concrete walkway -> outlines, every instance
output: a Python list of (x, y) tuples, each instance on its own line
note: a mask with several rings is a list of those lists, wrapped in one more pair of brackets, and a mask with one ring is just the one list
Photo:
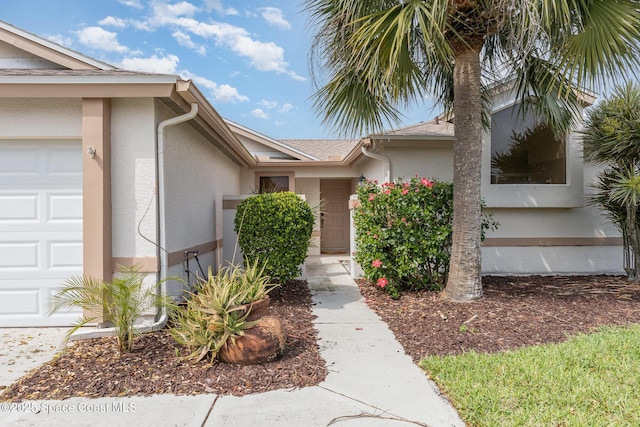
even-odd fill
[[(300, 389), (282, 390), (240, 397), (212, 395), (184, 396), (162, 395), (147, 397), (89, 399), (74, 398), (61, 401), (36, 401), (13, 405), (2, 404), (0, 418), (3, 425), (22, 426), (104, 426), (121, 425), (144, 426), (262, 426), (393, 426), (397, 425), (464, 426), (454, 409), (439, 394), (436, 388), (404, 352), (385, 323), (366, 306), (355, 284), (339, 261), (340, 256), (314, 256), (307, 260), (307, 274), (314, 301), (315, 326), (318, 331), (320, 350), (329, 370), (326, 380), (317, 386)], [(0, 370), (0, 381), (5, 379)]]

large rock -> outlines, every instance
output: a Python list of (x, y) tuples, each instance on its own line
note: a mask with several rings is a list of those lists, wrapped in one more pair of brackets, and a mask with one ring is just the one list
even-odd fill
[(233, 340), (228, 340), (218, 353), (218, 357), (220, 361), (233, 364), (247, 365), (263, 363), (275, 360), (282, 356), (285, 347), (286, 337), (280, 319), (274, 316), (266, 316), (259, 319), (253, 327), (244, 331), (244, 335)]

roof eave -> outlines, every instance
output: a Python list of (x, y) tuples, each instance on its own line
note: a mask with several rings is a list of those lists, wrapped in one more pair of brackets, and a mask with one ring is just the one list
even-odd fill
[(101, 61), (89, 57), (72, 50), (14, 26), (3, 21), (0, 21), (0, 40), (18, 48), (55, 63), (63, 67), (76, 70), (85, 69), (113, 70), (115, 67)]
[(236, 161), (240, 162), (243, 166), (255, 166), (257, 162), (255, 159), (230, 129), (224, 120), (210, 104), (194, 84), (189, 80), (181, 80), (176, 83), (176, 93), (185, 101), (189, 104), (197, 103), (200, 108), (198, 115), (213, 131), (219, 135), (229, 148), (230, 153), (234, 156)]

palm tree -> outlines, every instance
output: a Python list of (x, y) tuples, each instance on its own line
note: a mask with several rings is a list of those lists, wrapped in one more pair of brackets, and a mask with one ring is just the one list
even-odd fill
[(587, 160), (607, 166), (599, 175), (595, 188), (596, 192), (591, 198), (592, 203), (603, 208), (611, 220), (620, 230), (623, 237), (624, 259), (623, 264), (629, 279), (640, 283), (640, 216), (638, 211), (640, 207), (640, 86), (629, 83), (616, 88), (611, 98), (600, 103), (588, 112), (582, 134), (584, 155)]
[(324, 123), (345, 134), (358, 135), (381, 131), (388, 122), (397, 123), (401, 117), (400, 108), (430, 96), (449, 112), (453, 112), (455, 123), (454, 158), (454, 217), (450, 273), (444, 294), (452, 300), (470, 300), (482, 297), (480, 269), (481, 204), (480, 185), (482, 132), (489, 122), (487, 99), (490, 88), (509, 77), (523, 114), (530, 111), (541, 117), (559, 134), (564, 133), (576, 122), (579, 101), (577, 88), (588, 88), (640, 65), (640, 5), (637, 0), (348, 0), (306, 0), (306, 7), (317, 30), (310, 58), (312, 71), (316, 81), (324, 81), (314, 96), (315, 108), (322, 113)]

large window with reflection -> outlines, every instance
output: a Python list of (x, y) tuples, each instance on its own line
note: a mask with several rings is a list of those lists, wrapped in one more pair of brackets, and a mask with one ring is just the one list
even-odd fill
[(560, 138), (556, 137), (550, 127), (542, 122), (530, 112), (523, 116), (518, 110), (519, 106), (515, 105), (492, 114), (491, 127), (491, 184), (567, 184), (567, 155), (566, 138)]

